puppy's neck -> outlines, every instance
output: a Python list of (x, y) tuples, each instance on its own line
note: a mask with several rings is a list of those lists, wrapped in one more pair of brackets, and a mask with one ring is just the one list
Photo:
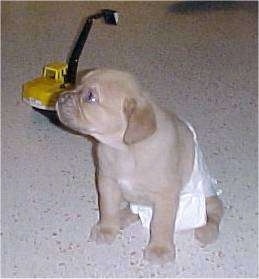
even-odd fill
[(92, 134), (93, 137), (97, 139), (97, 140), (103, 144), (108, 145), (108, 146), (118, 150), (126, 151), (128, 149), (128, 145), (125, 144), (123, 140), (123, 134), (122, 136), (120, 131), (119, 133), (107, 135), (97, 134)]

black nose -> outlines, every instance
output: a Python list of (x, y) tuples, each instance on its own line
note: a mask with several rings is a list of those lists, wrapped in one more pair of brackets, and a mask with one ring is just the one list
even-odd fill
[(64, 93), (60, 95), (58, 100), (60, 104), (61, 103), (62, 104), (66, 102), (71, 99), (71, 93), (67, 93), (69, 92), (65, 93)]

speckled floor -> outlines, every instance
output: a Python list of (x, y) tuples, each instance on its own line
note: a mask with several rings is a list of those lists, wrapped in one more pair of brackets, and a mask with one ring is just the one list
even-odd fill
[[(201, 4), (195, 7), (185, 2), (176, 8), (172, 2), (109, 2), (2, 2), (2, 105), (1, 109), (2, 129), (2, 190), (2, 218), (1, 235), (2, 277), (222, 277), (258, 277), (258, 248), (257, 141), (257, 14), (256, 3)], [(80, 69), (102, 66), (113, 67), (130, 71), (136, 74), (146, 88), (163, 107), (174, 110), (187, 119), (195, 126), (209, 166), (213, 175), (218, 178), (226, 211), (217, 243), (202, 250), (193, 239), (192, 232), (177, 233), (176, 237), (177, 257), (175, 263), (161, 267), (149, 265), (142, 260), (142, 251), (148, 240), (148, 232), (139, 224), (135, 224), (125, 230), (111, 246), (99, 246), (87, 241), (90, 229), (97, 219), (97, 198), (94, 185), (94, 171), (91, 153), (91, 143), (80, 136), (68, 133), (52, 123), (45, 117), (21, 102), (20, 95), (22, 83), (39, 75), (41, 67), (46, 63), (55, 60), (64, 60), (83, 18), (103, 8), (117, 9), (121, 14), (119, 26), (113, 28), (96, 21), (80, 60)]]

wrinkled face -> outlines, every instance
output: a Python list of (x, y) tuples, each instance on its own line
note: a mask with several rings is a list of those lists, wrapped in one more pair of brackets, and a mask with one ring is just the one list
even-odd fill
[(114, 147), (135, 143), (144, 139), (153, 134), (156, 128), (156, 122), (152, 107), (140, 98), (140, 91), (133, 78), (129, 74), (117, 71), (107, 70), (95, 70), (83, 78), (81, 84), (72, 91), (65, 92), (60, 96), (56, 105), (56, 109), (60, 120), (63, 124), (72, 129), (86, 135), (90, 135), (102, 142), (110, 145)]
[(82, 83), (73, 90), (63, 93), (59, 98), (56, 106), (59, 118), (62, 123), (72, 129), (80, 132), (84, 134), (91, 135), (98, 138), (103, 135), (108, 136), (122, 136), (126, 128), (126, 122), (123, 111), (123, 100), (125, 99), (123, 85), (113, 79), (111, 75), (101, 75), (98, 71), (89, 74), (83, 78)]

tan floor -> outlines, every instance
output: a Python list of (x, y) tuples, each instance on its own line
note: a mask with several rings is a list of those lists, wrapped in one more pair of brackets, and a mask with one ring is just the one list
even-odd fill
[[(173, 2), (108, 2), (2, 2), (2, 107), (1, 111), (2, 125), (2, 277), (246, 277), (257, 277), (258, 236), (257, 177), (257, 18), (256, 3), (243, 3), (227, 4), (223, 10), (221, 5), (202, 5), (192, 10), (185, 2), (180, 10), (173, 7)], [(137, 223), (126, 229), (111, 246), (98, 246), (87, 241), (90, 229), (97, 219), (97, 198), (94, 186), (94, 172), (91, 154), (91, 144), (83, 138), (69, 133), (52, 124), (43, 116), (21, 102), (20, 95), (22, 83), (39, 75), (42, 66), (48, 62), (65, 59), (82, 19), (102, 8), (116, 8), (121, 14), (119, 26), (109, 27), (100, 22), (95, 24), (80, 60), (80, 69), (104, 66), (127, 70), (135, 73), (154, 99), (164, 107), (178, 112), (195, 126), (211, 172), (219, 181), (226, 212), (222, 224), (219, 240), (211, 246), (201, 249), (193, 239), (192, 232), (177, 233), (176, 237), (177, 253), (176, 263), (162, 267), (152, 266), (142, 260), (142, 251), (148, 240), (148, 232)]]

